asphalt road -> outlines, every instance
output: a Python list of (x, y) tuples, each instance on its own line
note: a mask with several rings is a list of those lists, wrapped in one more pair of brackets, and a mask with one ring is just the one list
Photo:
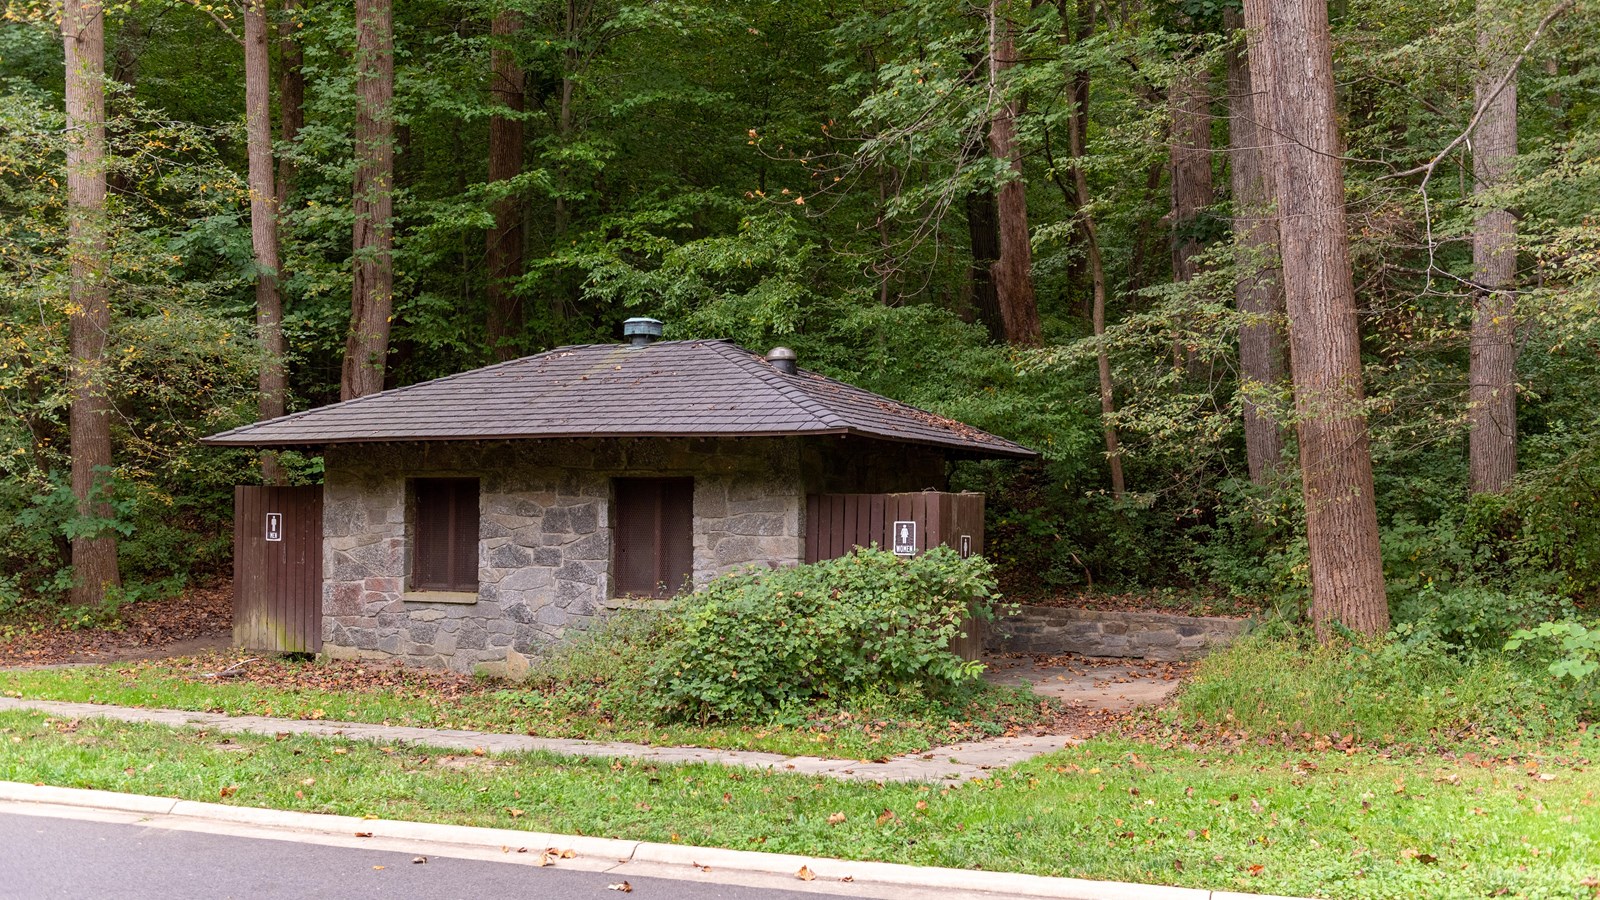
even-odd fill
[[(295, 898), (469, 900), (492, 898), (631, 900), (814, 900), (826, 894), (731, 886), (599, 872), (586, 872), (433, 856), (424, 864), (415, 863), (413, 854), (164, 829), (138, 825), (0, 813), (0, 898), (23, 900), (114, 898), (118, 900), (202, 900)], [(626, 878), (633, 890), (626, 894), (608, 888)]]

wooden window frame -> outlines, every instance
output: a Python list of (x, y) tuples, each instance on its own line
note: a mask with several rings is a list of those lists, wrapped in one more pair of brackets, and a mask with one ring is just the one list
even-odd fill
[[(479, 543), (481, 539), (481, 481), (475, 477), (428, 477), (410, 479), (409, 521), (411, 536), (410, 570), (407, 574), (410, 592), (467, 593), (476, 594), (479, 589)], [(435, 577), (438, 573), (421, 571), (427, 532), (422, 526), (423, 518), (439, 514), (438, 510), (425, 509), (425, 505), (430, 489), (447, 487), (457, 492), (467, 484), (471, 485), (471, 510), (467, 510), (460, 496), (452, 492), (446, 502), (444, 532), (446, 543), (444, 554), (447, 570), (442, 577)], [(471, 539), (464, 542), (460, 519), (466, 515), (471, 525)]]
[[(695, 480), (691, 477), (616, 477), (612, 482), (613, 515), (612, 528), (612, 596), (616, 598), (643, 598), (664, 599), (675, 595), (693, 580), (694, 508)], [(622, 499), (624, 495), (646, 491), (654, 491), (653, 555), (653, 585), (648, 591), (624, 585), (626, 567), (623, 559), (626, 531), (622, 517), (629, 504)], [(687, 496), (686, 510), (688, 514), (684, 535), (688, 542), (685, 569), (680, 580), (669, 570), (671, 563), (667, 560), (666, 521), (668, 506), (665, 497), (668, 486), (684, 490)]]

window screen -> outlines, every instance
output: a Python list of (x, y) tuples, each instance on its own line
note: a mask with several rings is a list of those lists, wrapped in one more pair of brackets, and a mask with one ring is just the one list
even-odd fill
[(477, 592), (478, 588), (479, 485), (477, 479), (417, 479), (414, 483), (414, 524), (412, 588), (416, 590), (461, 591)]
[(693, 480), (689, 478), (618, 479), (614, 482), (616, 503), (614, 542), (615, 552), (614, 581), (616, 595), (663, 597), (677, 593), (692, 577)]

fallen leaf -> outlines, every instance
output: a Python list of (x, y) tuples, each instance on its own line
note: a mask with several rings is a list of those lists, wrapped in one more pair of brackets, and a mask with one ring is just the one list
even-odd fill
[(369, 838), (373, 836), (373, 832), (367, 831), (369, 832), (355, 832), (354, 835), (360, 838)]
[(430, 860), (425, 856), (415, 856), (412, 861), (413, 864), (426, 864)]
[(236, 794), (238, 789), (237, 786), (230, 786), (223, 786), (219, 791), (219, 796), (222, 798), (227, 798)]
[(631, 893), (633, 889), (630, 883), (626, 881), (610, 884), (606, 887), (610, 890), (626, 893)]
[(803, 865), (796, 873), (796, 878), (803, 881), (811, 881), (815, 879), (816, 875), (807, 866)]
[(844, 822), (847, 818), (846, 814), (841, 811), (830, 815), (827, 820), (828, 824), (833, 825), (837, 825)]

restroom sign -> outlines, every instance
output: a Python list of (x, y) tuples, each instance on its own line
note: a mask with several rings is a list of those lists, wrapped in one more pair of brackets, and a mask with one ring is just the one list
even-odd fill
[(283, 515), (279, 513), (266, 513), (265, 540), (271, 542), (281, 542), (283, 538)]
[(913, 556), (917, 554), (916, 539), (916, 529), (917, 525), (915, 521), (895, 521), (893, 525), (893, 554), (901, 556)]
[(971, 555), (971, 536), (964, 534), (960, 536), (959, 547), (959, 553), (961, 559), (969, 558)]

